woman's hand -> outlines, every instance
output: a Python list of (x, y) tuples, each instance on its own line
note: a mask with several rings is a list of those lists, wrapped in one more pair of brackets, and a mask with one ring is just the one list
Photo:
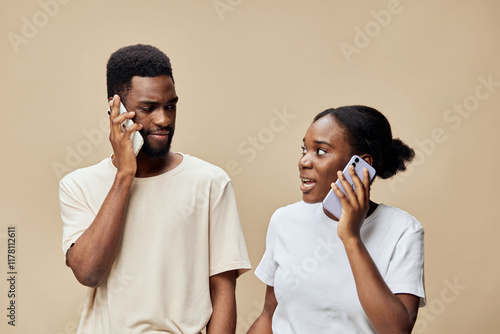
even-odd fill
[(346, 191), (347, 195), (343, 193), (335, 183), (332, 183), (332, 188), (340, 200), (342, 207), (342, 211), (337, 229), (338, 236), (344, 243), (350, 240), (359, 240), (361, 227), (370, 207), (370, 179), (368, 169), (363, 169), (363, 183), (356, 174), (353, 166), (349, 166), (349, 173), (352, 179), (356, 189), (356, 192), (347, 180), (342, 172), (338, 171), (338, 178)]

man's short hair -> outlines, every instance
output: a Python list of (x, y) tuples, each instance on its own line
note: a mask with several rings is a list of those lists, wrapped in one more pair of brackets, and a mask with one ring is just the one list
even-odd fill
[(133, 76), (148, 77), (154, 77), (162, 75), (170, 76), (173, 80), (172, 70), (170, 60), (167, 55), (157, 48), (150, 45), (138, 44), (121, 48), (114, 52), (110, 57), (107, 64), (107, 88), (108, 98), (113, 97), (116, 93), (124, 100), (128, 92), (131, 88), (131, 81)]

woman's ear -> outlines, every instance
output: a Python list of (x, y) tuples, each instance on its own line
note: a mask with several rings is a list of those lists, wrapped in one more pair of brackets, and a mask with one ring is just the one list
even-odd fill
[(373, 159), (371, 155), (369, 154), (364, 154), (359, 156), (369, 164), (372, 166), (373, 166)]

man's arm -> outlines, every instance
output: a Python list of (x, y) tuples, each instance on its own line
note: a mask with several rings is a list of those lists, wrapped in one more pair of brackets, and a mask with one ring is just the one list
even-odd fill
[(236, 303), (235, 294), (237, 270), (233, 270), (211, 276), (209, 279), (210, 287), (210, 296), (211, 296), (213, 312), (210, 320), (207, 326), (207, 334), (234, 334), (236, 329)]
[(121, 123), (127, 118), (134, 118), (134, 112), (119, 115), (119, 98), (116, 94), (114, 99), (111, 103), (110, 126), (110, 140), (114, 153), (114, 162), (117, 168), (117, 173), (112, 186), (97, 215), (89, 227), (77, 240), (67, 252), (66, 257), (67, 264), (73, 271), (78, 281), (84, 285), (91, 287), (98, 287), (107, 275), (117, 255), (124, 228), (125, 213), (131, 186), (137, 169), (137, 165), (130, 138), (132, 132), (141, 129), (141, 125), (135, 123), (122, 132)]

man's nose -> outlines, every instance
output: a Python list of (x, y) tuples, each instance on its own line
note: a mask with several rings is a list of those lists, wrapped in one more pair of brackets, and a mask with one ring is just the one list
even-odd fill
[(169, 126), (172, 122), (173, 116), (170, 112), (165, 110), (160, 109), (156, 111), (155, 112), (153, 122), (156, 126), (164, 127)]

